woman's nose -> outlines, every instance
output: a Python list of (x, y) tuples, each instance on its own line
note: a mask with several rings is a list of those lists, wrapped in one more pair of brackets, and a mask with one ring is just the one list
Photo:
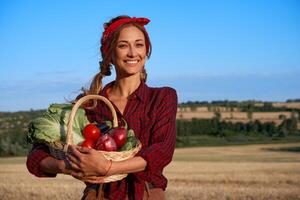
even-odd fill
[(137, 52), (135, 48), (136, 47), (130, 46), (128, 53), (128, 56), (131, 57), (135, 57), (137, 54)]

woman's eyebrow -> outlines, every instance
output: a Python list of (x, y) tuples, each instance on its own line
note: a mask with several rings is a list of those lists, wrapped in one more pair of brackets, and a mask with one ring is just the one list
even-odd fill
[(119, 40), (118, 43), (122, 42), (126, 42), (127, 43), (129, 41), (125, 40)]
[[(119, 40), (118, 43), (123, 42), (128, 43), (130, 41), (124, 40)], [(145, 41), (143, 40), (145, 39), (139, 39), (135, 40), (135, 42)]]

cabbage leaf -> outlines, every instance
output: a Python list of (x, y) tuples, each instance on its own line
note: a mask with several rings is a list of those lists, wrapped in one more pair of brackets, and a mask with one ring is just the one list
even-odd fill
[[(66, 141), (67, 125), (68, 120), (72, 109), (72, 104), (51, 104), (43, 115), (34, 119), (30, 122), (28, 126), (28, 130), (27, 139), (29, 143), (47, 143), (59, 141), (64, 142)], [(85, 109), (79, 108), (76, 113), (75, 117), (73, 121), (73, 128), (72, 132), (73, 136), (73, 143), (78, 144), (84, 140), (81, 132), (83, 129), (89, 122), (85, 114)]]

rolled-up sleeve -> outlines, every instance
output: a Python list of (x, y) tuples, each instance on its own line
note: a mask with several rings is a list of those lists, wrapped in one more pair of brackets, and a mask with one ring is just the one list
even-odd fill
[(40, 169), (40, 162), (44, 159), (51, 156), (51, 155), (48, 148), (45, 144), (34, 144), (30, 152), (27, 157), (27, 160), (26, 165), (29, 172), (34, 175), (38, 177), (56, 177), (56, 174), (52, 174), (44, 172)]
[(156, 172), (162, 172), (164, 167), (170, 163), (172, 159), (174, 152), (176, 140), (176, 123), (177, 101), (177, 94), (175, 90), (171, 88), (167, 88), (167, 91), (165, 91), (165, 94), (161, 101), (157, 103), (157, 108), (154, 110), (156, 118), (155, 123), (151, 131), (150, 146), (140, 151), (138, 155), (145, 159), (147, 163), (146, 169), (139, 175), (143, 175), (145, 180), (150, 181), (154, 178), (156, 178), (152, 175)]

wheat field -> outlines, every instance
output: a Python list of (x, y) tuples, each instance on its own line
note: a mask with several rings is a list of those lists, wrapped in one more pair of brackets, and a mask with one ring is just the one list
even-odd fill
[[(175, 200), (195, 199), (204, 200), (236, 200), (240, 199), (251, 200), (267, 200), (300, 199), (300, 159), (299, 144), (292, 144), (251, 145), (222, 147), (205, 147), (176, 149), (173, 162), (166, 169), (164, 173), (168, 177), (169, 182), (166, 194), (168, 199)], [(21, 157), (17, 158), (0, 158), (0, 199), (7, 200), (5, 199), (15, 200), (20, 199), (27, 200), (48, 199), (55, 200), (61, 199), (80, 199), (84, 184), (66, 175), (59, 175), (55, 178), (36, 178), (28, 173), (25, 166), (25, 158)], [(282, 150), (295, 147), (299, 150), (297, 152)]]

